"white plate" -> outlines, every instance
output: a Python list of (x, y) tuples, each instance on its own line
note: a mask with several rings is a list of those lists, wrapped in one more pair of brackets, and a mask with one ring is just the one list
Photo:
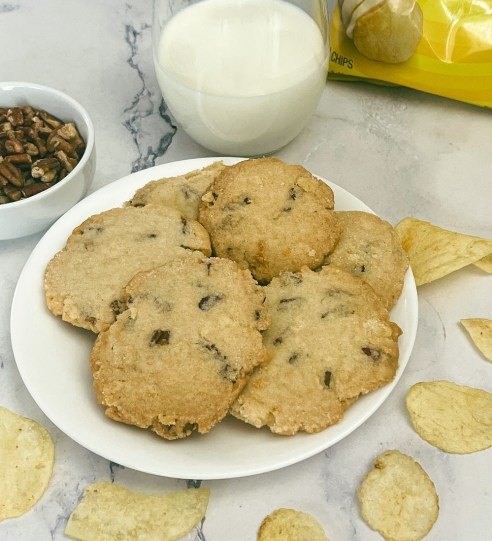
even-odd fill
[[(11, 332), (13, 349), (19, 371), (27, 388), (43, 412), (67, 435), (88, 449), (116, 463), (151, 474), (188, 479), (217, 479), (253, 475), (281, 468), (305, 459), (329, 447), (348, 435), (376, 411), (397, 383), (408, 361), (416, 336), (418, 306), (415, 283), (411, 270), (407, 273), (402, 295), (392, 313), (392, 319), (405, 331), (399, 340), (400, 352), (399, 370), (392, 383), (362, 398), (349, 409), (341, 422), (317, 434), (309, 435), (302, 433), (291, 438), (275, 435), (265, 428), (260, 430), (229, 417), (209, 433), (171, 442), (162, 439), (150, 432), (115, 422), (105, 417), (102, 407), (97, 404), (93, 392), (88, 360), (94, 337), (92, 333), (72, 326), (51, 315), (45, 304), (43, 289), (43, 275), (47, 263), (64, 245), (72, 230), (91, 215), (119, 205), (131, 198), (135, 190), (153, 179), (181, 174), (210, 164), (218, 158), (204, 158), (169, 163), (132, 174), (102, 188), (77, 204), (56, 222), (38, 243), (21, 273), (14, 296), (11, 317)], [(337, 209), (371, 211), (365, 204), (340, 187), (326, 181), (334, 191)], [(224, 158), (225, 163), (229, 165), (241, 160), (234, 158)]]

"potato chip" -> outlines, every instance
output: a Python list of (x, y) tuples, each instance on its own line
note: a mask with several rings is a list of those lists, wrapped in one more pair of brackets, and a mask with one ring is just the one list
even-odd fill
[(461, 324), (465, 327), (477, 348), (478, 348), (486, 359), (492, 362), (492, 320), (472, 318), (470, 319), (465, 319), (461, 320)]
[(492, 253), (485, 257), (474, 263), (474, 265), (475, 265), (484, 271), (492, 274)]
[(449, 231), (438, 227), (430, 223), (413, 218), (405, 218), (396, 226), (396, 230), (402, 240), (402, 244), (409, 257), (410, 263), (417, 285), (422, 285), (433, 281), (470, 264), (475, 263), (492, 253), (492, 239), (485, 239)]
[(200, 521), (205, 515), (211, 491), (204, 488), (190, 489), (159, 495), (150, 495), (130, 490), (123, 486), (106, 482), (98, 482), (85, 487), (83, 498), (71, 515), (65, 530), (65, 534), (79, 541), (137, 541), (147, 540), (174, 541), (188, 534)]
[(0, 407), (0, 521), (22, 515), (32, 508), (42, 496), (48, 486), (52, 473), (54, 461), (54, 444), (46, 429), (34, 421), (26, 418), (5, 408)]
[(391, 450), (383, 453), (376, 458), (374, 465), (365, 478), (359, 490), (359, 500), (363, 519), (373, 529), (377, 531), (388, 541), (417, 541), (426, 536), (433, 526), (438, 517), (439, 509), (438, 497), (433, 483), (422, 467), (409, 456), (395, 450)]
[(281, 508), (268, 515), (263, 521), (259, 529), (257, 540), (262, 541), (329, 541), (321, 526), (314, 517), (309, 514), (292, 509), (287, 509)]
[(418, 383), (412, 386), (407, 395), (406, 403), (414, 428), (421, 437), (431, 444), (446, 452), (462, 454), (470, 453), (486, 449), (492, 445), (492, 394), (482, 390), (464, 386), (445, 381), (428, 382)]

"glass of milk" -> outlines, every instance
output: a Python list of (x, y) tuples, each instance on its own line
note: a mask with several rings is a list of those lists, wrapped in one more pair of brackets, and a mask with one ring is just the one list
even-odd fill
[(165, 101), (175, 118), (188, 135), (204, 147), (222, 155), (257, 156), (274, 152), (290, 142), (304, 127), (315, 110), (325, 85), (329, 50), (327, 0), (154, 0), (153, 53), (156, 73)]

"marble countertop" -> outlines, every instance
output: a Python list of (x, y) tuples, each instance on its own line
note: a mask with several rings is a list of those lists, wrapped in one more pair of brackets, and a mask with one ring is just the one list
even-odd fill
[[(440, 499), (440, 517), (427, 539), (452, 541), (483, 540), (491, 537), (491, 450), (464, 456), (445, 454), (421, 440), (411, 427), (403, 401), (409, 386), (417, 381), (447, 379), (491, 390), (492, 367), (478, 354), (459, 325), (461, 317), (492, 317), (491, 278), (475, 268), (468, 268), (419, 289), (420, 319), (415, 349), (403, 377), (384, 405), (361, 427), (338, 444), (311, 459), (276, 472), (242, 479), (204, 482), (213, 492), (205, 522), (188, 539), (198, 541), (253, 541), (262, 518), (277, 507), (292, 507), (313, 513), (323, 525), (332, 541), (381, 539), (360, 518), (356, 496), (357, 488), (375, 456), (385, 449), (398, 449), (415, 457), (434, 480)], [(405, 89), (376, 87), (364, 84), (328, 83), (315, 117), (296, 140), (277, 154), (284, 160), (301, 164), (348, 189), (393, 224), (410, 214), (443, 226), (482, 236), (492, 236), (492, 190), (491, 186), (492, 112)], [(166, 162), (212, 154), (189, 139), (168, 116), (153, 74), (150, 44), (151, 1), (0, 0), (0, 52), (1, 77), (5, 80), (26, 80), (54, 86), (77, 98), (89, 111), (95, 123), (98, 163), (92, 190), (139, 169)], [(85, 485), (98, 480), (114, 480), (135, 489), (164, 491), (187, 486), (187, 481), (159, 478), (120, 467), (80, 447), (52, 425), (30, 397), (17, 371), (10, 344), (9, 315), (15, 285), (24, 263), (42, 234), (0, 243), (0, 404), (37, 420), (47, 427), (56, 442), (56, 463), (52, 481), (41, 501), (25, 516), (0, 523), (0, 540), (43, 541), (64, 539), (64, 526)]]

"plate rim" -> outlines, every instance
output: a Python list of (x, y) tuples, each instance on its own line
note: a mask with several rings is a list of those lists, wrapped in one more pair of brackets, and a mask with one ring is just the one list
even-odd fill
[[(68, 437), (84, 448), (109, 461), (114, 459), (106, 453), (102, 453), (93, 444), (80, 441), (76, 429), (71, 430), (69, 424), (64, 421), (60, 422), (56, 415), (44, 402), (43, 397), (32, 391), (30, 381), (23, 365), (17, 359), (18, 325), (14, 322), (21, 283), (31, 264), (55, 230), (62, 226), (80, 206), (89, 204), (101, 194), (114, 190), (117, 184), (132, 179), (146, 178), (151, 171), (156, 171), (155, 179), (163, 177), (158, 171), (169, 166), (186, 167), (185, 172), (204, 167), (216, 161), (223, 161), (230, 166), (246, 158), (222, 157), (205, 157), (180, 160), (164, 163), (123, 176), (103, 186), (74, 205), (47, 230), (39, 240), (26, 261), (18, 278), (12, 300), (10, 318), (11, 343), (16, 365), (23, 383), (36, 404), (51, 422)], [(225, 471), (219, 475), (190, 475), (194, 472), (170, 471), (165, 472), (142, 466), (137, 466), (132, 462), (126, 463), (119, 458), (117, 463), (134, 470), (161, 477), (176, 478), (198, 478), (202, 480), (214, 480), (246, 477), (278, 470), (303, 461), (324, 451), (342, 440), (356, 430), (372, 416), (391, 395), (407, 366), (414, 348), (418, 324), (418, 298), (416, 285), (410, 265), (405, 275), (404, 286), (408, 285), (414, 313), (410, 323), (410, 329), (404, 331), (409, 338), (408, 351), (403, 362), (399, 357), (399, 367), (404, 364), (403, 368), (399, 370), (392, 381), (378, 390), (382, 391), (376, 402), (354, 422), (348, 425), (346, 429), (327, 444), (322, 441), (316, 446), (293, 457), (284, 459), (272, 466), (268, 465), (261, 467), (250, 468), (243, 472)], [(331, 186), (355, 199), (370, 212), (377, 215), (373, 210), (360, 199), (344, 188), (320, 175), (311, 173)]]

